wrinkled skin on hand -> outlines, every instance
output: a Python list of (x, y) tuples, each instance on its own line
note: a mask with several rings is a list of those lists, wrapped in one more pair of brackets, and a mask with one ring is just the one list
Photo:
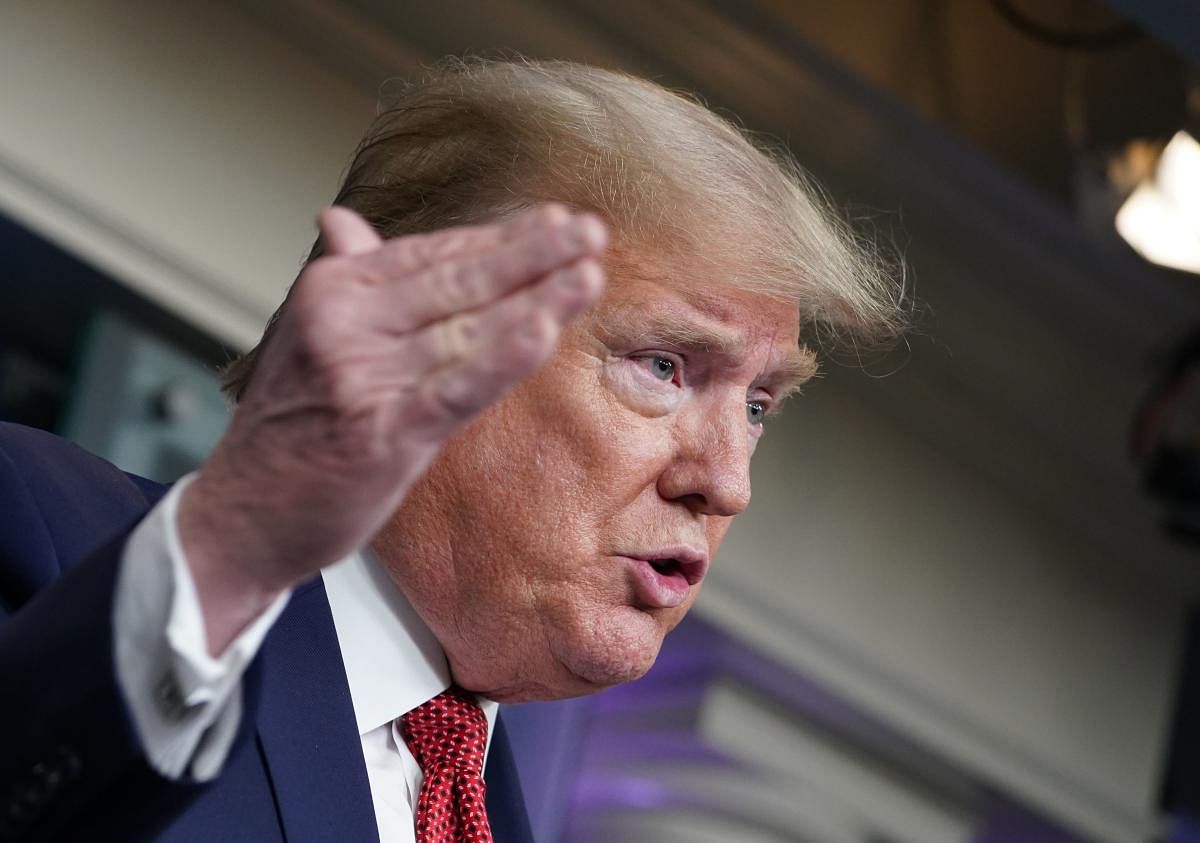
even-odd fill
[(451, 436), (549, 358), (566, 323), (597, 299), (605, 283), (598, 259), (608, 241), (604, 225), (592, 215), (571, 213), (559, 206), (544, 206), (503, 222), (383, 241), (366, 222), (348, 209), (328, 208), (319, 219), (327, 254), (304, 269), (225, 436), (181, 497), (178, 523), (183, 549), (193, 573), (204, 612), (210, 652), (217, 653), (281, 591), (366, 543), (395, 511), (408, 490)]

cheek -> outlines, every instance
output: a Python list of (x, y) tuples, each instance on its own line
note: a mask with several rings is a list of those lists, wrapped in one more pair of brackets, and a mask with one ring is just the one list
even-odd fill
[(615, 377), (596, 359), (580, 355), (549, 372), (543, 372), (515, 395), (526, 416), (526, 427), (514, 423), (513, 432), (536, 426), (542, 438), (539, 451), (557, 474), (549, 479), (559, 492), (579, 501), (587, 508), (605, 510), (617, 502), (628, 504), (652, 479), (671, 447), (670, 407), (656, 400), (652, 392), (637, 390), (621, 376)]
[[(505, 534), (507, 547), (526, 557), (520, 563), (525, 570), (537, 567), (550, 579), (571, 554), (592, 545), (599, 525), (606, 520), (623, 474), (617, 466), (627, 465), (627, 457), (614, 447), (613, 422), (603, 401), (598, 400), (593, 390), (581, 389), (577, 381), (569, 392), (559, 376), (538, 377), (523, 384), (483, 418), (479, 427), (480, 451), (469, 462), (480, 477), (481, 493), (494, 500), (489, 503), (477, 502), (477, 508), (487, 510), (488, 532)], [(481, 522), (462, 524), (465, 530), (480, 529)]]

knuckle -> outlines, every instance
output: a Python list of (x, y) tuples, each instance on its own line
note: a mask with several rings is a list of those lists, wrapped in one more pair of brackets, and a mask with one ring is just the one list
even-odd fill
[(429, 233), (408, 235), (397, 242), (409, 243), (411, 248), (410, 254), (418, 264), (433, 265), (461, 253), (468, 248), (475, 234), (475, 230), (467, 225), (439, 230)]
[(401, 237), (395, 241), (395, 249), (406, 264), (411, 263), (420, 264), (430, 261), (435, 257), (436, 251), (428, 235), (418, 234)]
[(318, 380), (330, 408), (337, 416), (353, 417), (362, 401), (369, 393), (368, 372), (362, 368), (334, 361), (320, 369), (320, 376)]
[(427, 254), (430, 261), (444, 260), (454, 255), (459, 254), (468, 247), (472, 234), (472, 230), (463, 227), (444, 230), (429, 238), (427, 245)]
[(534, 315), (524, 324), (505, 334), (506, 340), (497, 355), (497, 360), (506, 369), (518, 375), (524, 374), (540, 366), (549, 356), (555, 347), (559, 331), (558, 326), (554, 321), (544, 316)]
[(438, 231), (433, 233), (408, 235), (396, 241), (398, 248), (403, 249), (401, 264), (408, 269), (420, 269), (439, 266), (459, 251), (460, 238), (452, 231)]
[(461, 313), (444, 320), (438, 325), (437, 346), (441, 357), (454, 360), (464, 357), (479, 344), (482, 332), (481, 322), (479, 316), (468, 313)]
[(433, 388), (426, 393), (431, 417), (455, 422), (465, 420), (477, 412), (486, 403), (487, 397), (483, 390), (476, 387), (472, 380), (459, 374), (455, 374), (437, 378), (433, 383)]
[(464, 262), (460, 261), (453, 264), (447, 280), (447, 290), (459, 307), (466, 307), (475, 305), (482, 298), (482, 274), (473, 262)]
[(429, 277), (429, 293), (435, 305), (444, 312), (452, 313), (473, 305), (479, 292), (479, 284), (477, 274), (472, 266), (463, 261), (445, 261), (438, 264)]

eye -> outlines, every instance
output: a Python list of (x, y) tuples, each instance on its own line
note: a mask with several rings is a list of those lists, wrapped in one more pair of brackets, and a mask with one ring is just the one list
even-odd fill
[(671, 360), (660, 356), (652, 356), (645, 358), (647, 368), (656, 379), (666, 382), (673, 380), (676, 369), (675, 363)]
[(754, 401), (748, 401), (746, 404), (748, 422), (754, 426), (760, 426), (764, 423), (766, 412), (766, 407), (762, 402)]

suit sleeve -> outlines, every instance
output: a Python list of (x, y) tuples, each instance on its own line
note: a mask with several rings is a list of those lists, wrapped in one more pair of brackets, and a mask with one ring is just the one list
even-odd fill
[[(174, 781), (152, 767), (118, 679), (114, 623), (117, 587), (129, 541), (149, 503), (143, 484), (130, 480), (108, 464), (46, 434), (0, 426), (0, 841), (87, 839), (99, 816), (122, 818), (122, 840), (151, 839), (204, 790), (189, 772)], [(258, 683), (255, 663), (242, 676), (240, 699), (246, 713), (255, 709)], [(228, 742), (233, 753), (252, 743), (251, 717), (240, 717)]]

